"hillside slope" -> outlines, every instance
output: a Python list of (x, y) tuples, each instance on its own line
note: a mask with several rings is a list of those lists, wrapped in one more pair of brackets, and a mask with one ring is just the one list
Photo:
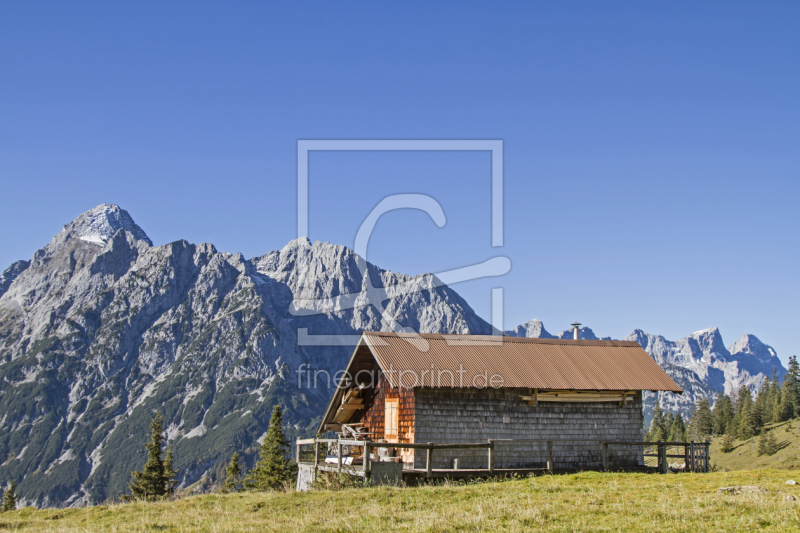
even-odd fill
[[(761, 471), (699, 474), (628, 474), (591, 472), (477, 483), (399, 488), (382, 487), (298, 493), (279, 492), (197, 496), (168, 502), (109, 505), (79, 509), (53, 510), (26, 509), (0, 514), (0, 530), (29, 531), (90, 532), (98, 531), (137, 532), (162, 531), (179, 532), (214, 531), (237, 532), (272, 531), (276, 532), (393, 531), (424, 532), (487, 531), (516, 532), (533, 531), (683, 531), (687, 532), (796, 531), (800, 528), (800, 486), (785, 485), (787, 479), (800, 479), (800, 471)], [(739, 493), (719, 492), (720, 487), (746, 487)]]
[(710, 446), (711, 462), (717, 469), (729, 471), (740, 470), (767, 469), (800, 469), (800, 418), (793, 421), (766, 425), (763, 431), (773, 432), (779, 448), (778, 452), (772, 455), (761, 455), (757, 454), (759, 437), (754, 437), (745, 441), (735, 441), (733, 450), (726, 453), (721, 451), (722, 437), (714, 438)]

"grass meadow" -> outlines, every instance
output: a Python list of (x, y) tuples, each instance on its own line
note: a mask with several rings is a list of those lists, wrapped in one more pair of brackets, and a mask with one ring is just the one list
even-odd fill
[[(472, 531), (661, 531), (800, 531), (800, 485), (785, 485), (788, 479), (800, 480), (800, 470), (759, 470), (700, 474), (646, 474), (589, 472), (460, 484), (447, 483), (409, 488), (386, 487), (351, 488), (333, 491), (209, 494), (153, 503), (122, 503), (75, 509), (37, 510), (29, 507), (0, 514), (0, 531), (68, 532), (164, 532), (339, 531), (465, 532)], [(720, 493), (719, 488), (734, 486), (744, 488)]]

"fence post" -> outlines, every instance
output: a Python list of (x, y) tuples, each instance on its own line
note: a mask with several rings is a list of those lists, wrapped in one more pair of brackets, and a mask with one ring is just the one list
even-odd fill
[(607, 471), (609, 470), (609, 443), (605, 442), (603, 444), (602, 442), (603, 464), (603, 469)]
[(494, 442), (490, 439), (488, 439), (489, 446), (488, 449), (488, 469), (490, 474), (494, 474)]
[(342, 444), (339, 442), (337, 442), (337, 473), (341, 473), (342, 463)]
[(366, 475), (370, 470), (370, 447), (368, 442), (365, 442), (363, 450), (363, 460), (362, 458), (363, 466), (363, 470)]
[(659, 469), (660, 473), (664, 474), (668, 473), (667, 450), (667, 446), (663, 443), (658, 443), (658, 453)]
[(547, 441), (547, 468), (551, 474), (554, 470), (553, 447), (553, 441)]
[(432, 475), (432, 465), (433, 447), (433, 443), (429, 442), (426, 451), (426, 477), (431, 479)]
[(709, 460), (710, 452), (709, 447), (710, 443), (707, 439), (704, 444), (704, 472), (707, 473), (709, 472)]
[(683, 443), (684, 449), (684, 472), (689, 472), (690, 470), (690, 453), (689, 444), (685, 442)]
[(315, 472), (318, 467), (319, 463), (319, 455), (320, 451), (319, 446), (320, 443), (315, 440), (314, 447), (314, 464)]
[(300, 464), (301, 453), (302, 445), (298, 443), (297, 445), (296, 443), (296, 463)]
[(695, 442), (691, 440), (690, 445), (690, 450), (691, 468), (691, 472), (695, 473), (696, 471), (696, 463)]

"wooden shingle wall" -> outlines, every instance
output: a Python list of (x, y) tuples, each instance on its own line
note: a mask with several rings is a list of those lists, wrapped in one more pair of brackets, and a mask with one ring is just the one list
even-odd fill
[[(367, 427), (372, 440), (380, 441), (384, 440), (384, 430), (385, 404), (387, 398), (399, 398), (398, 429), (398, 441), (404, 443), (415, 443), (415, 398), (414, 389), (396, 388), (392, 389), (382, 373), (375, 391), (373, 403), (363, 416), (361, 423)], [(405, 462), (413, 462), (414, 458), (413, 450), (397, 450)]]
[[(602, 466), (601, 440), (639, 441), (643, 439), (642, 397), (640, 392), (623, 408), (617, 403), (567, 403), (539, 402), (538, 406), (529, 405), (518, 398), (528, 391), (519, 389), (486, 389), (416, 388), (414, 392), (414, 436), (416, 442), (461, 443), (485, 442), (489, 439), (594, 439), (598, 442), (554, 442), (554, 468), (597, 468)], [(495, 444), (495, 468), (531, 468), (544, 467), (546, 463), (546, 445), (527, 443)], [(482, 450), (436, 450), (433, 468), (452, 468), (453, 458), (459, 458), (460, 468), (487, 468), (487, 451)], [(611, 446), (611, 466), (639, 466), (644, 464), (641, 448)], [(417, 454), (414, 468), (425, 469), (425, 454)]]

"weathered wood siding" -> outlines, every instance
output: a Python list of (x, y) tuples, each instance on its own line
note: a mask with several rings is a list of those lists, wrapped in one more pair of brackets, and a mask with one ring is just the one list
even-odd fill
[[(398, 431), (398, 441), (402, 443), (413, 443), (415, 436), (415, 389), (396, 388), (392, 389), (385, 377), (381, 374), (378, 385), (375, 390), (373, 403), (365, 413), (361, 421), (368, 429), (373, 440), (380, 441), (384, 439), (384, 432), (385, 404), (387, 398), (399, 398)], [(405, 462), (412, 462), (414, 458), (413, 450), (397, 450)]]
[[(527, 390), (511, 389), (478, 389), (416, 388), (413, 401), (415, 406), (413, 435), (415, 442), (456, 443), (485, 442), (490, 439), (597, 439), (597, 443), (579, 442), (554, 442), (554, 468), (597, 468), (602, 466), (601, 440), (618, 440), (641, 441), (643, 437), (642, 397), (640, 392), (623, 408), (617, 403), (568, 403), (540, 402), (538, 406), (531, 406), (519, 399), (519, 395), (528, 395)], [(546, 444), (516, 443), (511, 444), (495, 443), (495, 467), (500, 468), (546, 467)], [(459, 458), (460, 468), (487, 468), (487, 450), (437, 450), (434, 454), (434, 468), (452, 468), (453, 458)], [(631, 447), (611, 446), (611, 466), (640, 466), (644, 464), (641, 450)], [(415, 468), (425, 469), (425, 456), (422, 452), (415, 458)]]

